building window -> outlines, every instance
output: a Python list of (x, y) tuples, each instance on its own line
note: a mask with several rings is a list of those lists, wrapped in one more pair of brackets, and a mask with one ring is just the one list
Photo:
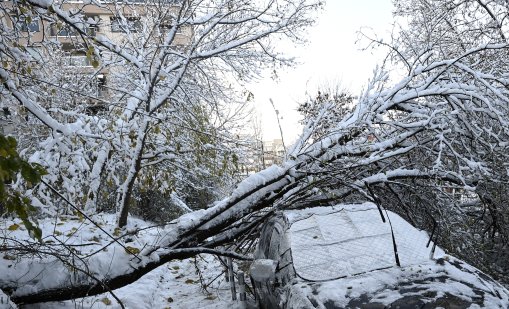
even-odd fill
[(64, 25), (64, 26), (60, 28), (56, 27), (52, 27), (51, 30), (51, 35), (53, 36), (68, 37), (77, 36), (77, 34), (76, 30), (72, 28), (68, 25)]
[(98, 96), (99, 97), (105, 97), (106, 95), (107, 88), (106, 87), (106, 76), (103, 74), (98, 74), (97, 77)]
[(121, 32), (125, 33), (129, 31), (130, 32), (138, 32), (140, 31), (142, 27), (141, 22), (139, 17), (126, 17), (123, 19), (119, 17), (111, 17), (111, 31), (114, 32)]
[(99, 26), (100, 20), (99, 16), (95, 15), (85, 15), (86, 18), (84, 19), (87, 21), (87, 25), (85, 29), (86, 34), (90, 36), (95, 37), (97, 33), (99, 30)]
[(16, 24), (19, 29), (24, 32), (38, 32), (40, 31), (39, 24), (39, 18), (27, 17), (23, 16), (19, 16), (18, 20), (17, 20)]
[(87, 27), (86, 32), (86, 34), (90, 36), (95, 37), (98, 31), (98, 28), (94, 26), (89, 26), (91, 27)]
[[(67, 24), (64, 24), (60, 22), (52, 25), (51, 30), (51, 35), (61, 37), (74, 37), (79, 35), (78, 30), (71, 26)], [(93, 19), (96, 23), (89, 22), (91, 23), (82, 24), (80, 27), (83, 31), (86, 34), (93, 37), (95, 36), (98, 30), (98, 26), (97, 22), (98, 18), (97, 16), (87, 16), (87, 20)]]
[[(168, 19), (161, 21), (160, 26), (159, 24), (160, 29), (166, 32), (173, 28), (174, 27), (174, 23), (173, 19)], [(181, 34), (183, 33), (182, 28), (181, 26), (177, 26), (176, 34)]]
[(68, 55), (70, 56), (66, 57), (66, 62), (65, 64), (69, 66), (82, 67), (88, 67), (92, 66), (89, 58), (85, 55)]
[[(86, 115), (96, 115), (108, 111), (108, 106), (104, 102), (100, 100), (90, 99), (86, 107)], [(102, 74), (97, 74), (96, 77), (95, 82), (92, 83), (92, 87), (97, 90), (96, 94), (97, 98), (103, 98), (107, 96), (107, 87), (106, 89), (107, 80), (106, 75)]]

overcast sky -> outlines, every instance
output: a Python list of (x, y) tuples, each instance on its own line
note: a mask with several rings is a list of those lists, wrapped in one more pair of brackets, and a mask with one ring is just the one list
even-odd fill
[(254, 101), (263, 129), (263, 139), (268, 140), (280, 138), (276, 115), (269, 101), (271, 97), (280, 114), (282, 127), (286, 144), (290, 143), (297, 137), (301, 129), (297, 121), (302, 117), (296, 112), (297, 104), (305, 99), (307, 93), (311, 94), (316, 93), (317, 86), (328, 83), (340, 83), (342, 87), (350, 90), (353, 95), (358, 95), (372, 74), (376, 64), (381, 62), (383, 55), (382, 51), (361, 51), (367, 44), (366, 40), (355, 43), (358, 39), (358, 31), (376, 33), (381, 36), (387, 35), (392, 28), (392, 5), (391, 0), (328, 0), (324, 9), (318, 17), (316, 25), (308, 31), (309, 44), (295, 48), (289, 48), (288, 53), (297, 57), (300, 63), (297, 67), (278, 72), (278, 81), (273, 80), (268, 76), (259, 82), (251, 84), (248, 88), (254, 95)]

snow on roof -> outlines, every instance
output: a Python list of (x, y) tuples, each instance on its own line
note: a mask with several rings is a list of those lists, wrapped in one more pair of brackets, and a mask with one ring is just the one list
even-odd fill
[[(396, 266), (395, 254), (393, 248), (391, 229), (388, 219), (384, 224), (381, 218), (378, 208), (372, 203), (340, 205), (330, 207), (319, 207), (301, 210), (288, 211), (284, 213), (291, 223), (288, 234), (291, 244), (294, 267), (298, 276), (304, 279), (312, 281), (324, 281)], [(431, 246), (426, 247), (429, 239), (427, 233), (416, 229), (395, 213), (388, 211), (383, 211), (384, 216), (389, 218), (392, 224), (399, 258), (401, 266), (415, 265), (430, 260)], [(444, 254), (442, 250), (437, 249), (436, 256), (440, 256)]]

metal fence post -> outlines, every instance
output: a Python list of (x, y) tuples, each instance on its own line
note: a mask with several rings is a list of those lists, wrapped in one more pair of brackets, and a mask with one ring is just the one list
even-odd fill
[(228, 270), (230, 283), (232, 296), (232, 300), (237, 300), (235, 282), (235, 278), (233, 270), (233, 265), (231, 256), (227, 258), (228, 262)]
[(224, 269), (225, 279), (228, 284), (230, 281), (229, 273), (228, 260), (223, 264)]
[(244, 272), (240, 271), (238, 273), (239, 291), (239, 295), (240, 301), (246, 301), (246, 292), (244, 276)]

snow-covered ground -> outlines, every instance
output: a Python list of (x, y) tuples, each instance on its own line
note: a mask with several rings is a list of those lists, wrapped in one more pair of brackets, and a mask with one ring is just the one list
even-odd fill
[[(153, 270), (134, 283), (112, 292), (122, 301), (125, 308), (239, 308), (245, 305), (237, 301), (232, 301), (229, 284), (225, 282), (223, 267), (215, 256), (201, 255), (195, 258), (173, 261)], [(112, 265), (113, 257), (118, 261), (118, 255), (125, 255), (127, 259), (134, 258), (117, 244), (109, 244), (113, 240), (98, 227), (83, 218), (71, 216), (48, 219), (38, 222), (43, 231), (43, 241), (48, 247), (40, 249), (50, 250), (52, 245), (65, 244), (83, 256), (101, 250), (112, 253), (98, 255), (105, 260), (95, 264), (102, 264), (102, 271), (107, 273), (111, 269), (128, 266), (129, 265)], [(40, 262), (33, 266), (32, 259), (37, 258), (35, 254), (15, 255), (8, 250), (0, 253), (0, 280), (4, 282), (16, 282), (33, 281), (34, 267), (41, 267)], [(121, 243), (127, 248), (134, 251), (141, 250), (144, 243), (163, 237), (166, 229), (157, 227), (150, 227), (151, 223), (136, 219), (131, 219), (127, 231), (143, 229), (138, 233), (122, 238)], [(106, 294), (69, 301), (38, 304), (25, 307), (29, 308), (121, 308), (119, 304), (111, 294)], [(12, 244), (14, 240), (30, 240), (26, 231), (19, 220), (15, 219), (0, 222), (0, 246)], [(115, 237), (122, 233), (115, 228), (115, 215), (102, 214), (93, 218), (106, 232)], [(52, 269), (52, 265), (46, 265), (47, 269), (53, 270), (55, 273), (42, 272), (46, 275), (40, 279), (49, 281), (59, 277), (58, 267)], [(0, 308), (11, 308), (13, 303), (8, 304), (6, 294), (0, 294)], [(203, 285), (208, 285), (204, 290)], [(110, 260), (105, 259), (109, 256)]]
[[(430, 247), (426, 247), (429, 237), (425, 232), (417, 230), (393, 212), (383, 212), (392, 223), (402, 268), (396, 267), (388, 222), (382, 224), (378, 209), (371, 203), (356, 205), (342, 205), (286, 212), (287, 218), (292, 225), (289, 231), (292, 244), (295, 270), (302, 276), (311, 277), (311, 281), (290, 285), (292, 296), (288, 304), (304, 303), (313, 297), (345, 306), (367, 301), (388, 305), (396, 301), (416, 301), (422, 291), (431, 291), (436, 299), (455, 296), (458, 303), (475, 304), (477, 295), (483, 295), (482, 304), (490, 304), (490, 308), (509, 308), (509, 292), (484, 274), (459, 260), (449, 257), (438, 247), (434, 253), (435, 260), (430, 259)], [(40, 220), (39, 225), (43, 232), (43, 247), (31, 240), (19, 219), (0, 221), (0, 284), (20, 287), (17, 291), (35, 291), (40, 288), (55, 287), (55, 282), (70, 283), (84, 274), (80, 271), (73, 272), (68, 269), (74, 265), (100, 278), (128, 271), (139, 252), (148, 250), (146, 246), (156, 245), (173, 233), (177, 224), (172, 224), (162, 227), (132, 217), (123, 231), (116, 228), (114, 215), (103, 214), (92, 217), (95, 223), (78, 216), (62, 216), (55, 219)], [(121, 308), (118, 298), (125, 308), (176, 308), (207, 309), (222, 308), (239, 309), (253, 305), (231, 300), (230, 288), (223, 273), (224, 268), (217, 257), (204, 254), (189, 259), (172, 261), (155, 269), (133, 283), (110, 293), (69, 301), (35, 304), (23, 308)], [(5, 294), (0, 293), (0, 309), (13, 307)], [(197, 213), (193, 213), (180, 220), (182, 225), (193, 219)], [(9, 249), (11, 245), (25, 250), (23, 254)], [(65, 263), (55, 262), (55, 256), (65, 259)], [(79, 262), (78, 256), (88, 261), (88, 266)], [(299, 247), (306, 255), (298, 256)], [(40, 253), (47, 252), (50, 258)], [(111, 239), (118, 238), (118, 243)]]
[[(152, 271), (134, 283), (114, 291), (115, 295), (121, 300), (126, 308), (148, 308), (196, 308), (216, 309), (229, 308), (242, 308), (239, 302), (232, 301), (229, 288), (224, 282), (224, 277), (221, 277), (221, 285), (214, 284), (206, 290), (201, 289), (200, 276), (196, 273), (195, 259), (188, 259), (184, 260), (171, 262)], [(48, 303), (39, 305), (27, 306), (27, 308), (50, 308), (55, 309), (75, 307), (80, 308), (120, 308), (120, 306), (112, 296), (108, 294), (101, 295), (72, 301)], [(207, 277), (205, 281), (210, 280), (210, 274), (220, 274), (220, 265), (210, 256), (197, 257), (198, 263)]]
[(11, 302), (10, 301), (8, 296), (1, 290), (0, 291), (0, 309), (4, 309), (16, 308), (15, 304)]

